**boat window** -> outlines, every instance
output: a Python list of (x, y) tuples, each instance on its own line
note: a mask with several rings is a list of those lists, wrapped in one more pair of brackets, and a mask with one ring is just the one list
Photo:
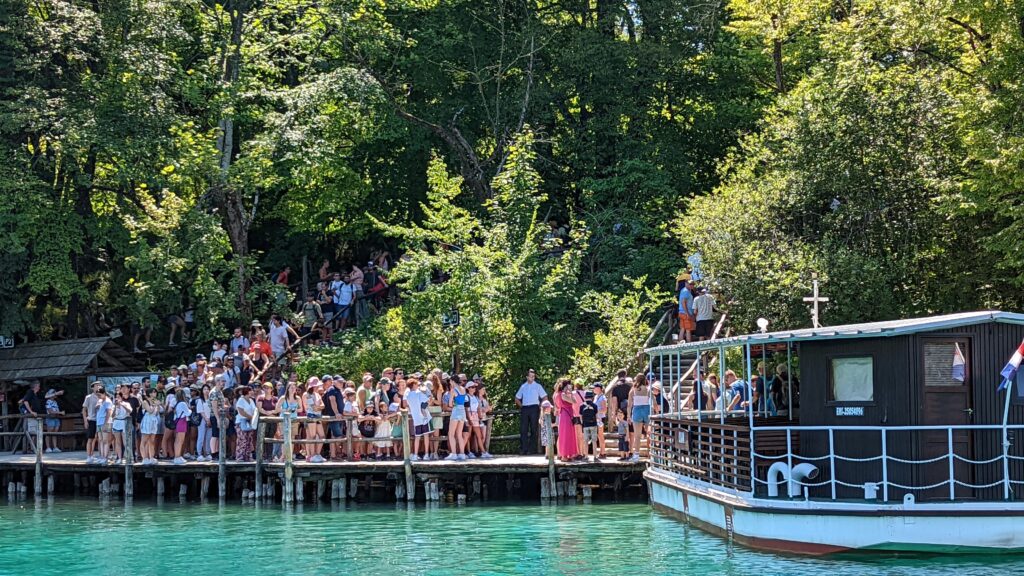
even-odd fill
[(830, 372), (831, 383), (830, 387), (831, 395), (830, 401), (837, 403), (866, 403), (873, 402), (873, 358), (869, 356), (858, 356), (856, 357), (837, 357), (831, 359)]
[(922, 348), (924, 367), (924, 386), (962, 386), (966, 383), (968, 376), (967, 349), (965, 341), (943, 341), (941, 342), (923, 342)]

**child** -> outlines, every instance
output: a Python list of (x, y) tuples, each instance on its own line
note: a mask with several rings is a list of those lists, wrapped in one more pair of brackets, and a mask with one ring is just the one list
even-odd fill
[(381, 418), (376, 430), (374, 438), (378, 440), (374, 442), (374, 446), (377, 453), (377, 458), (381, 460), (390, 459), (392, 450), (393, 442), (391, 441), (392, 427), (392, 415), (389, 411), (387, 403), (383, 401), (379, 403), (379, 409)]
[[(361, 437), (368, 440), (374, 438), (379, 420), (377, 416), (375, 407), (372, 402), (368, 402), (364, 410), (363, 416), (358, 419), (358, 427)], [(369, 458), (371, 455), (371, 447), (369, 442), (360, 442), (361, 450), (363, 456)]]
[(600, 453), (600, 458), (604, 458), (606, 449), (605, 438), (605, 418), (607, 414), (608, 406), (607, 398), (603, 390), (603, 383), (597, 382), (592, 386), (595, 396), (595, 403), (598, 409), (597, 419), (598, 421), (598, 445)]
[(630, 453), (628, 443), (628, 426), (625, 415), (624, 410), (621, 409), (617, 411), (617, 433), (619, 437), (618, 444), (618, 448), (622, 455), (621, 460), (626, 460), (630, 457)]
[(594, 462), (599, 462), (598, 429), (598, 408), (594, 400), (594, 393), (591, 391), (586, 391), (584, 398), (584, 403), (580, 406), (579, 411), (582, 424), (584, 441), (581, 450), (582, 455), (586, 458), (588, 448), (591, 448), (594, 458)]
[(539, 428), (540, 432), (541, 445), (545, 448), (545, 452), (550, 442), (549, 429), (544, 424), (544, 420), (552, 414), (552, 405), (550, 401), (546, 400), (541, 404), (542, 411)]

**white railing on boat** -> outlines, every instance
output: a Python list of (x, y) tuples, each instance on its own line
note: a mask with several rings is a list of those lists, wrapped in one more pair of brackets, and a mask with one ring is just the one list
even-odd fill
[[(828, 478), (818, 482), (801, 479), (792, 480), (806, 497), (809, 489), (828, 487), (830, 500), (837, 500), (840, 487), (863, 491), (865, 484), (872, 484), (880, 491), (882, 502), (889, 502), (892, 489), (912, 493), (948, 488), (949, 501), (965, 498), (957, 495), (957, 487), (973, 490), (993, 489), (1002, 486), (1003, 501), (1011, 499), (1014, 485), (1024, 485), (1024, 478), (1011, 478), (1011, 461), (1024, 462), (1024, 456), (1010, 454), (1009, 433), (1024, 431), (1024, 425), (896, 426), (758, 426), (752, 429), (739, 430), (737, 426), (719, 425), (714, 422), (680, 419), (678, 414), (666, 414), (652, 419), (656, 428), (670, 422), (670, 426), (652, 436), (651, 465), (710, 482), (732, 492), (753, 496), (758, 492), (757, 487), (770, 485), (767, 466), (783, 461), (791, 471), (796, 463), (810, 463), (828, 471)], [(904, 458), (890, 450), (890, 436), (898, 434), (940, 433), (945, 435), (946, 452), (929, 458)], [(1000, 451), (991, 458), (973, 459), (956, 451), (958, 434), (973, 432), (1000, 433)], [(899, 483), (892, 478), (893, 465), (923, 468), (946, 462), (946, 479), (920, 486)], [(837, 437), (849, 433), (878, 433), (879, 451), (863, 458), (844, 455), (837, 448)], [(881, 478), (876, 481), (855, 483), (845, 481), (837, 475), (838, 462), (855, 463), (878, 463)], [(957, 477), (957, 462), (978, 468), (1002, 463), (1001, 478), (990, 483), (973, 483)], [(827, 433), (827, 452), (807, 456), (801, 448), (794, 450), (795, 437), (807, 438), (811, 433)], [(774, 454), (758, 453), (757, 434), (785, 433), (785, 450)], [(685, 455), (679, 452), (684, 442), (680, 433), (684, 430), (697, 436), (696, 441), (686, 438)], [(749, 482), (737, 465), (749, 460)], [(759, 466), (765, 469), (765, 478), (759, 477)], [(709, 457), (718, 457), (718, 463), (709, 462)], [(969, 499), (978, 501), (973, 493)], [(974, 441), (968, 434), (967, 443)]]

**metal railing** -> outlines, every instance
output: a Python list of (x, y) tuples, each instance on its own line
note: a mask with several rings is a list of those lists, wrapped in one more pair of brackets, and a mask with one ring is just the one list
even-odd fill
[[(933, 500), (938, 490), (944, 490), (941, 497), (950, 501), (969, 499), (973, 501), (998, 500), (994, 497), (984, 498), (981, 491), (1001, 489), (1003, 502), (1014, 497), (1014, 486), (1024, 485), (1024, 473), (1013, 471), (1024, 467), (1024, 455), (1011, 454), (1008, 437), (1024, 431), (1024, 425), (896, 426), (764, 426), (724, 425), (666, 416), (652, 418), (652, 466), (750, 496), (762, 496), (765, 486), (793, 483), (802, 497), (835, 501), (842, 499), (841, 492), (878, 490), (882, 502), (889, 502), (894, 492), (909, 494), (929, 493)], [(823, 479), (793, 478), (789, 475), (797, 464), (810, 463), (828, 475)], [(911, 457), (920, 450), (925, 433), (931, 446), (944, 445), (944, 449), (924, 456)], [(769, 478), (770, 466), (784, 462), (782, 482)], [(920, 478), (925, 476), (939, 480), (925, 484), (904, 483), (903, 478)], [(811, 455), (807, 447), (811, 437), (824, 449)], [(983, 434), (999, 434), (999, 442), (979, 442)], [(860, 435), (856, 442), (845, 444), (836, 441), (852, 434)], [(911, 442), (893, 442), (899, 435), (911, 435)], [(877, 437), (877, 441), (864, 443), (864, 434)], [(986, 475), (993, 481), (973, 481), (974, 477)], [(989, 457), (971, 458), (976, 449)], [(862, 479), (852, 483), (845, 473)]]

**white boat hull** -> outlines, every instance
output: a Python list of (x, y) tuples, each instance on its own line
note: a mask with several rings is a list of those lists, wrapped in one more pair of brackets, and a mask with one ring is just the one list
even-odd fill
[(755, 498), (747, 494), (740, 495), (651, 467), (645, 474), (648, 481), (650, 498), (656, 508), (703, 529), (750, 547), (780, 552), (817, 555), (856, 550), (959, 552), (1024, 552), (1024, 507), (1016, 503), (1001, 503), (895, 504), (801, 501)]

